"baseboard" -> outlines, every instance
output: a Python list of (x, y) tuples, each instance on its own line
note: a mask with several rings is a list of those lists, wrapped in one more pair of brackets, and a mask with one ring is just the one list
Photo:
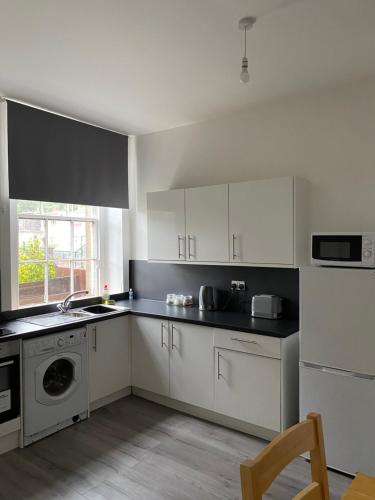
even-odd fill
[(16, 418), (11, 420), (0, 424), (0, 438), (16, 431), (20, 430), (21, 426), (21, 421), (20, 416)]
[(20, 446), (20, 431), (21, 423), (20, 416), (14, 419), (4, 423), (0, 424), (0, 454), (3, 454), (7, 452)]
[(90, 403), (90, 411), (94, 411), (99, 408), (103, 406), (105, 406), (115, 401), (130, 395), (132, 393), (132, 389), (131, 386), (129, 386), (125, 388), (110, 395)]
[(20, 432), (18, 431), (14, 431), (4, 436), (0, 437), (0, 455), (19, 447), (20, 439)]
[(180, 412), (188, 414), (223, 426), (232, 429), (254, 436), (270, 441), (276, 436), (278, 435), (278, 431), (274, 431), (230, 417), (218, 413), (211, 410), (207, 410), (190, 404), (185, 403), (163, 396), (132, 386), (132, 391), (133, 394), (143, 398), (174, 409)]
[[(110, 395), (90, 403), (90, 411), (94, 411), (113, 402), (133, 394), (143, 398), (171, 408), (176, 410), (217, 424), (232, 429), (270, 441), (279, 433), (277, 432), (230, 417), (186, 403), (163, 396), (135, 387), (129, 386)], [(0, 436), (0, 455), (20, 446), (20, 432), (16, 430), (5, 435)], [(20, 420), (16, 419), (10, 422), (8, 432), (12, 429), (20, 426)]]

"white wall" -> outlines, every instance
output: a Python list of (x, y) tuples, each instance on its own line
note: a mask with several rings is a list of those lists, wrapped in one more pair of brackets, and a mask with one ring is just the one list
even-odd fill
[(311, 184), (311, 230), (348, 231), (375, 230), (375, 79), (368, 79), (363, 81), (300, 96), (281, 99), (210, 121), (134, 138), (130, 163), (132, 250), (131, 258), (147, 260), (146, 192), (166, 189), (188, 187), (286, 175), (296, 175), (308, 179)]

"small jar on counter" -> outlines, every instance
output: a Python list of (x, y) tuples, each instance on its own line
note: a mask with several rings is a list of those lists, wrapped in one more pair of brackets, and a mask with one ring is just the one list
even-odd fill
[(166, 304), (169, 305), (174, 305), (175, 303), (175, 294), (171, 293), (172, 294), (167, 294), (166, 299)]
[(183, 306), (189, 306), (193, 304), (193, 299), (192, 295), (186, 295), (185, 297), (184, 295), (183, 302)]
[(184, 296), (181, 294), (177, 294), (179, 295), (175, 295), (174, 304), (174, 305), (178, 306), (182, 306), (183, 304)]

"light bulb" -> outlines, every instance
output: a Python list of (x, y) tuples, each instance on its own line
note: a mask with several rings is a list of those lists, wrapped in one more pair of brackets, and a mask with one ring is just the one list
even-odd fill
[(251, 29), (256, 21), (256, 18), (252, 16), (248, 16), (243, 18), (239, 22), (239, 29), (244, 31), (244, 56), (242, 59), (241, 71), (240, 76), (240, 81), (243, 83), (249, 83), (250, 77), (248, 71), (247, 46), (247, 40), (246, 38), (248, 29)]
[(248, 60), (246, 56), (242, 58), (242, 65), (241, 69), (240, 80), (242, 83), (246, 83), (249, 81), (248, 64)]
[(242, 83), (246, 83), (249, 82), (250, 76), (249, 78), (249, 74), (247, 70), (248, 69), (243, 69), (240, 75), (240, 80)]

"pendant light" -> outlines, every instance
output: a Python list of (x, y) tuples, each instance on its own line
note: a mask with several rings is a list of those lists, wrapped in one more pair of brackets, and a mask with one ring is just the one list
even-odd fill
[(240, 77), (240, 81), (243, 83), (247, 83), (249, 80), (248, 66), (247, 51), (247, 41), (246, 37), (248, 28), (249, 29), (256, 23), (256, 18), (251, 16), (240, 19), (239, 24), (239, 29), (244, 31), (244, 55), (242, 59), (242, 63)]

